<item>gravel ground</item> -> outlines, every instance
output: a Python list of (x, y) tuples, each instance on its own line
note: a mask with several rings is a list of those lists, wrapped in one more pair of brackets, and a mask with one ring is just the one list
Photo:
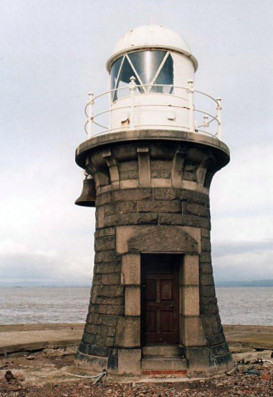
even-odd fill
[(174, 396), (193, 397), (246, 396), (273, 397), (272, 379), (273, 375), (273, 365), (267, 362), (245, 363), (240, 364), (232, 374), (220, 376), (204, 380), (176, 379), (163, 380), (155, 379), (161, 383), (152, 383), (149, 379), (142, 383), (137, 383), (136, 379), (126, 383), (117, 383), (116, 378), (108, 377), (104, 383), (92, 384), (93, 380), (73, 377), (68, 373), (78, 373), (79, 369), (74, 367), (73, 356), (69, 351), (51, 349), (40, 353), (26, 355), (22, 357), (0, 358), (0, 397), (102, 397), (106, 396), (113, 397), (170, 397)]

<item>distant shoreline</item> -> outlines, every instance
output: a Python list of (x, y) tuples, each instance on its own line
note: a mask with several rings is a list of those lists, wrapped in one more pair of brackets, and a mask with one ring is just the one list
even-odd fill
[[(256, 281), (223, 281), (215, 282), (215, 287), (218, 288), (255, 288), (273, 287), (273, 280), (260, 280)], [(90, 288), (92, 284), (91, 281), (89, 285), (72, 285), (66, 284), (68, 285), (45, 284), (31, 284), (33, 283), (27, 284), (8, 284), (0, 283), (0, 288)]]

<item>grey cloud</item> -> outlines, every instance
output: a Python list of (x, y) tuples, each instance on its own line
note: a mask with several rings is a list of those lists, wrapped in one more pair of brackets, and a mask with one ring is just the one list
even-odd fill
[(37, 254), (25, 253), (16, 253), (12, 254), (0, 255), (0, 284), (11, 281), (16, 282), (22, 281), (27, 282), (52, 283), (61, 282), (65, 284), (71, 284), (76, 283), (89, 284), (92, 276), (92, 267), (90, 262), (90, 271), (84, 271), (84, 269), (77, 269), (77, 266), (74, 267), (67, 263), (67, 259), (57, 256), (55, 257)]
[(242, 242), (242, 241), (235, 242), (221, 243), (213, 242), (213, 253), (214, 257), (220, 257), (232, 255), (244, 254), (257, 252), (261, 251), (265, 252), (266, 251), (273, 251), (273, 240), (268, 240), (264, 241), (246, 241)]

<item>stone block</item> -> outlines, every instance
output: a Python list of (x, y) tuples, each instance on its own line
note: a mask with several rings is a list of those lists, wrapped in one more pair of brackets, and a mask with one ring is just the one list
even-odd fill
[(176, 225), (191, 226), (198, 228), (205, 227), (209, 228), (210, 227), (210, 223), (208, 219), (206, 218), (199, 217), (194, 215), (182, 214), (166, 214), (164, 213), (159, 215), (159, 223), (162, 224)]
[(94, 274), (92, 282), (93, 286), (98, 285), (100, 286), (101, 284), (101, 275), (99, 274)]
[(234, 365), (231, 353), (229, 352), (225, 354), (220, 356), (215, 357), (216, 362), (218, 366), (223, 366), (225, 367), (225, 371), (230, 371), (234, 366)]
[(110, 227), (108, 228), (100, 229), (95, 232), (95, 237), (99, 237), (114, 236), (115, 234), (115, 229), (114, 227)]
[(107, 369), (112, 372), (116, 372), (118, 368), (118, 350), (120, 349), (110, 348), (109, 351), (108, 361), (107, 365)]
[(104, 216), (112, 215), (116, 213), (116, 208), (115, 203), (108, 203), (103, 206), (104, 210)]
[(110, 285), (108, 286), (102, 286), (99, 292), (100, 297), (101, 296), (110, 297), (118, 297), (123, 296), (124, 292), (124, 288), (125, 287), (116, 285), (114, 286)]
[(214, 365), (212, 354), (210, 349), (205, 347), (187, 347), (186, 350), (186, 354), (188, 361), (188, 363), (190, 370), (187, 372), (192, 375), (198, 376), (202, 375), (198, 373), (197, 374), (193, 371), (201, 371), (204, 376), (203, 371), (207, 372), (208, 371), (210, 367)]
[(200, 296), (209, 297), (214, 297), (215, 295), (215, 287), (213, 286), (208, 285), (204, 285), (200, 284)]
[(120, 183), (120, 188), (123, 189), (133, 189), (138, 188), (139, 184), (139, 183), (138, 179), (128, 179), (124, 180), (121, 180)]
[(112, 226), (117, 225), (115, 226), (128, 225), (149, 224), (157, 224), (158, 215), (157, 214), (149, 213), (138, 213), (132, 214), (134, 213), (130, 214), (125, 214), (106, 216), (105, 219), (105, 225), (108, 226)]
[(210, 252), (211, 250), (211, 244), (210, 239), (206, 238), (202, 238), (202, 252)]
[(200, 267), (200, 274), (212, 274), (213, 270), (211, 263), (204, 263), (206, 264), (201, 264)]
[(106, 347), (94, 345), (89, 345), (88, 348), (88, 354), (90, 355), (106, 357), (108, 356), (109, 349)]
[(128, 241), (135, 233), (136, 227), (134, 226), (120, 226), (116, 228), (116, 251), (118, 254), (122, 254), (126, 252), (128, 252)]
[(190, 203), (185, 201), (183, 202), (182, 203), (182, 213), (195, 215), (197, 216), (204, 217), (208, 217), (210, 216), (208, 208), (203, 205), (194, 203)]
[(110, 274), (102, 274), (102, 278), (101, 281), (102, 285), (116, 285), (120, 284), (120, 274), (116, 273), (112, 273)]
[(112, 263), (118, 263), (120, 260), (119, 256), (118, 258), (115, 251), (114, 250), (112, 251), (102, 251), (95, 254), (95, 263), (107, 262), (107, 263), (111, 262)]
[(208, 238), (210, 238), (210, 231), (206, 229), (203, 229), (202, 227), (201, 232), (201, 237)]
[(85, 328), (85, 332), (91, 334), (97, 334), (98, 330), (99, 326), (98, 328), (98, 325), (94, 325), (88, 324)]
[(91, 291), (91, 303), (96, 303), (97, 297), (101, 287), (100, 285), (93, 285)]
[(112, 306), (106, 305), (101, 304), (99, 305), (98, 306), (98, 313), (103, 314), (117, 315), (121, 314), (120, 315), (124, 313), (124, 307), (122, 306), (114, 305), (110, 305)]
[(134, 286), (126, 286), (125, 289), (125, 316), (140, 316), (141, 312), (140, 293), (140, 287)]
[(173, 227), (167, 226), (157, 225), (144, 228), (136, 234), (136, 236), (130, 239), (128, 243), (128, 247), (130, 252), (143, 252), (147, 253), (149, 252), (156, 253), (169, 252), (178, 253), (185, 252), (191, 253), (197, 251), (197, 245), (195, 240), (188, 234), (184, 232), (182, 228)]
[(199, 316), (200, 312), (199, 305), (199, 287), (197, 286), (184, 286), (182, 290), (182, 294), (180, 296), (180, 307), (182, 310), (182, 314), (185, 316)]
[(156, 200), (153, 200), (149, 201), (141, 201), (137, 203), (137, 210), (138, 212), (142, 212), (165, 213), (179, 213), (181, 210), (179, 201), (170, 201)]
[(112, 197), (114, 201), (125, 201), (136, 200), (134, 201), (141, 200), (150, 199), (152, 195), (152, 191), (151, 188), (140, 188), (132, 190), (130, 189), (119, 190), (112, 192)]
[(82, 340), (79, 346), (78, 351), (78, 352), (85, 353), (83, 354), (87, 353), (88, 348), (88, 344), (87, 344), (83, 341)]
[(225, 337), (223, 333), (220, 333), (216, 334), (207, 336), (207, 340), (210, 345), (222, 344), (222, 343), (226, 342)]
[(219, 330), (219, 325), (218, 323), (215, 315), (204, 315), (206, 316), (202, 316), (202, 319), (203, 327), (207, 336), (212, 336), (222, 332), (222, 330)]
[(102, 324), (107, 326), (110, 327), (116, 327), (117, 322), (118, 320), (118, 316), (111, 316), (107, 315), (109, 316), (101, 316), (101, 322)]
[(127, 375), (131, 374), (133, 375), (137, 375), (141, 374), (141, 349), (118, 349), (118, 373), (121, 375)]
[[(85, 332), (82, 339), (84, 343), (88, 345), (89, 344), (94, 344), (96, 339), (96, 334), (90, 334), (86, 332)], [(86, 348), (87, 350), (87, 345)]]
[(200, 264), (207, 263), (211, 263), (211, 254), (207, 252), (203, 252), (205, 253), (201, 252), (203, 253), (200, 256)]
[(111, 192), (107, 192), (105, 193), (101, 193), (96, 196), (96, 207), (98, 207), (107, 203), (111, 202), (112, 199)]
[(149, 147), (141, 144), (137, 149), (138, 163), (138, 167), (139, 183), (141, 187), (150, 187), (151, 185), (151, 171), (150, 164)]
[(207, 343), (201, 319), (199, 316), (193, 317), (186, 317), (182, 316), (180, 317), (181, 325), (181, 331), (182, 329), (181, 335), (182, 341), (181, 339), (182, 344), (188, 347), (193, 346), (205, 346)]
[(106, 274), (113, 273), (120, 273), (121, 268), (121, 264), (119, 263), (114, 264), (110, 263), (98, 263), (96, 266), (96, 274), (101, 274), (108, 273)]
[(152, 178), (156, 179), (163, 178), (161, 179), (165, 178), (163, 179), (169, 179), (171, 174), (171, 170), (169, 169), (165, 169), (157, 170), (159, 169), (154, 169), (151, 174)]
[(132, 201), (129, 201), (125, 202), (118, 202), (115, 204), (116, 208), (116, 213), (119, 214), (123, 214), (136, 212), (136, 208), (137, 208), (136, 202)]
[(116, 330), (116, 328), (114, 327), (109, 327), (108, 330), (108, 336), (113, 336), (111, 337), (115, 336)]
[(120, 173), (131, 172), (129, 171), (134, 171), (138, 172), (138, 162), (136, 161), (128, 161), (128, 160), (124, 162), (121, 162), (118, 164), (119, 166)]
[(191, 285), (194, 286), (199, 286), (199, 259), (198, 255), (185, 255), (184, 258), (184, 263), (182, 269), (180, 281), (180, 284), (187, 286)]
[(140, 347), (140, 317), (120, 317), (118, 320), (116, 331), (116, 335), (115, 346), (120, 347), (131, 348), (135, 348)]
[(112, 236), (109, 236), (105, 237), (95, 238), (95, 248), (96, 252), (102, 251), (111, 250), (115, 249), (115, 238)]
[(171, 188), (172, 185), (171, 180), (170, 178), (152, 178), (151, 182), (151, 186), (154, 188), (161, 188), (159, 187), (166, 188)]
[(164, 160), (166, 159), (162, 160), (153, 159), (151, 163), (151, 170), (152, 172), (159, 171), (164, 171), (166, 170), (170, 172), (171, 171), (171, 167), (172, 165), (171, 161), (167, 160), (168, 161)]
[(96, 210), (97, 228), (103, 228), (105, 224), (104, 208), (102, 207), (98, 207)]
[(201, 285), (205, 285), (214, 286), (214, 280), (212, 274), (200, 274), (200, 283)]
[(148, 224), (146, 225), (153, 224), (157, 224), (158, 222), (158, 215), (153, 213), (143, 213), (141, 214), (136, 214), (137, 216), (137, 224)]
[(122, 256), (122, 268), (121, 272), (122, 276), (122, 284), (125, 285), (140, 285), (141, 281), (141, 272), (140, 255), (136, 254), (126, 254)]
[(89, 370), (91, 369), (91, 370), (96, 372), (100, 372), (107, 367), (107, 361), (108, 361), (107, 357), (100, 357), (89, 355), (89, 353), (84, 354), (79, 351), (78, 351), (76, 355), (76, 359), (80, 361), (80, 367), (83, 367)]
[(200, 305), (204, 305), (217, 304), (217, 298), (215, 297), (201, 297), (200, 300)]
[(129, 180), (133, 179), (137, 180), (138, 178), (138, 170), (132, 170), (130, 171), (121, 172), (120, 175), (120, 181), (122, 182), (124, 180)]
[(122, 306), (124, 304), (124, 300), (123, 297), (102, 297), (98, 296), (96, 300), (96, 303), (100, 305), (100, 304), (107, 305), (115, 305)]
[(199, 192), (192, 190), (181, 189), (177, 189), (177, 198), (181, 200), (185, 200), (191, 203), (195, 203), (209, 206), (209, 195), (204, 193)]
[(202, 315), (205, 314), (217, 314), (219, 310), (218, 311), (218, 307), (217, 304), (211, 304), (207, 305), (203, 305), (201, 306), (201, 310), (200, 310)]
[(176, 198), (176, 190), (172, 188), (157, 188), (153, 189), (153, 196), (154, 200), (175, 200)]
[(100, 325), (98, 328), (98, 330), (97, 334), (102, 336), (107, 337), (108, 335), (108, 333), (109, 327), (104, 325)]
[(113, 347), (114, 345), (114, 337), (109, 337), (111, 336), (107, 337), (105, 341), (105, 345), (108, 347)]
[(100, 315), (93, 313), (89, 313), (87, 317), (87, 323), (90, 324), (96, 324), (94, 325), (98, 324), (98, 325), (102, 323), (102, 317)]
[(195, 239), (198, 245), (198, 253), (201, 253), (201, 229), (196, 227), (184, 226), (183, 225), (183, 230), (189, 234), (189, 235)]
[(228, 353), (229, 351), (229, 350), (228, 346), (226, 342), (223, 343), (218, 345), (212, 346), (213, 354), (216, 356), (222, 355)]

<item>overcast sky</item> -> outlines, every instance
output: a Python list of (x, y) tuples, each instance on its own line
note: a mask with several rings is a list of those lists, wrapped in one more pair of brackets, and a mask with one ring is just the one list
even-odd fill
[(213, 260), (216, 280), (244, 280), (273, 278), (273, 142), (272, 137), (273, 77), (273, 0), (194, 0), (190, 1), (172, 0), (108, 0), (0, 0), (0, 75), (1, 87), (0, 104), (1, 138), (0, 174), (1, 180), (0, 281), (17, 283), (27, 281), (91, 284), (93, 260), (94, 209), (76, 207), (74, 202), (81, 189), (81, 171), (74, 162), (74, 150), (85, 138), (83, 127), (85, 120), (83, 111), (89, 90), (100, 93), (107, 89), (108, 80), (105, 65), (118, 39), (131, 28), (151, 23), (164, 25), (180, 34), (189, 44), (199, 63), (195, 81), (199, 89), (223, 98), (223, 140), (230, 146), (232, 162), (215, 176), (211, 190)]

